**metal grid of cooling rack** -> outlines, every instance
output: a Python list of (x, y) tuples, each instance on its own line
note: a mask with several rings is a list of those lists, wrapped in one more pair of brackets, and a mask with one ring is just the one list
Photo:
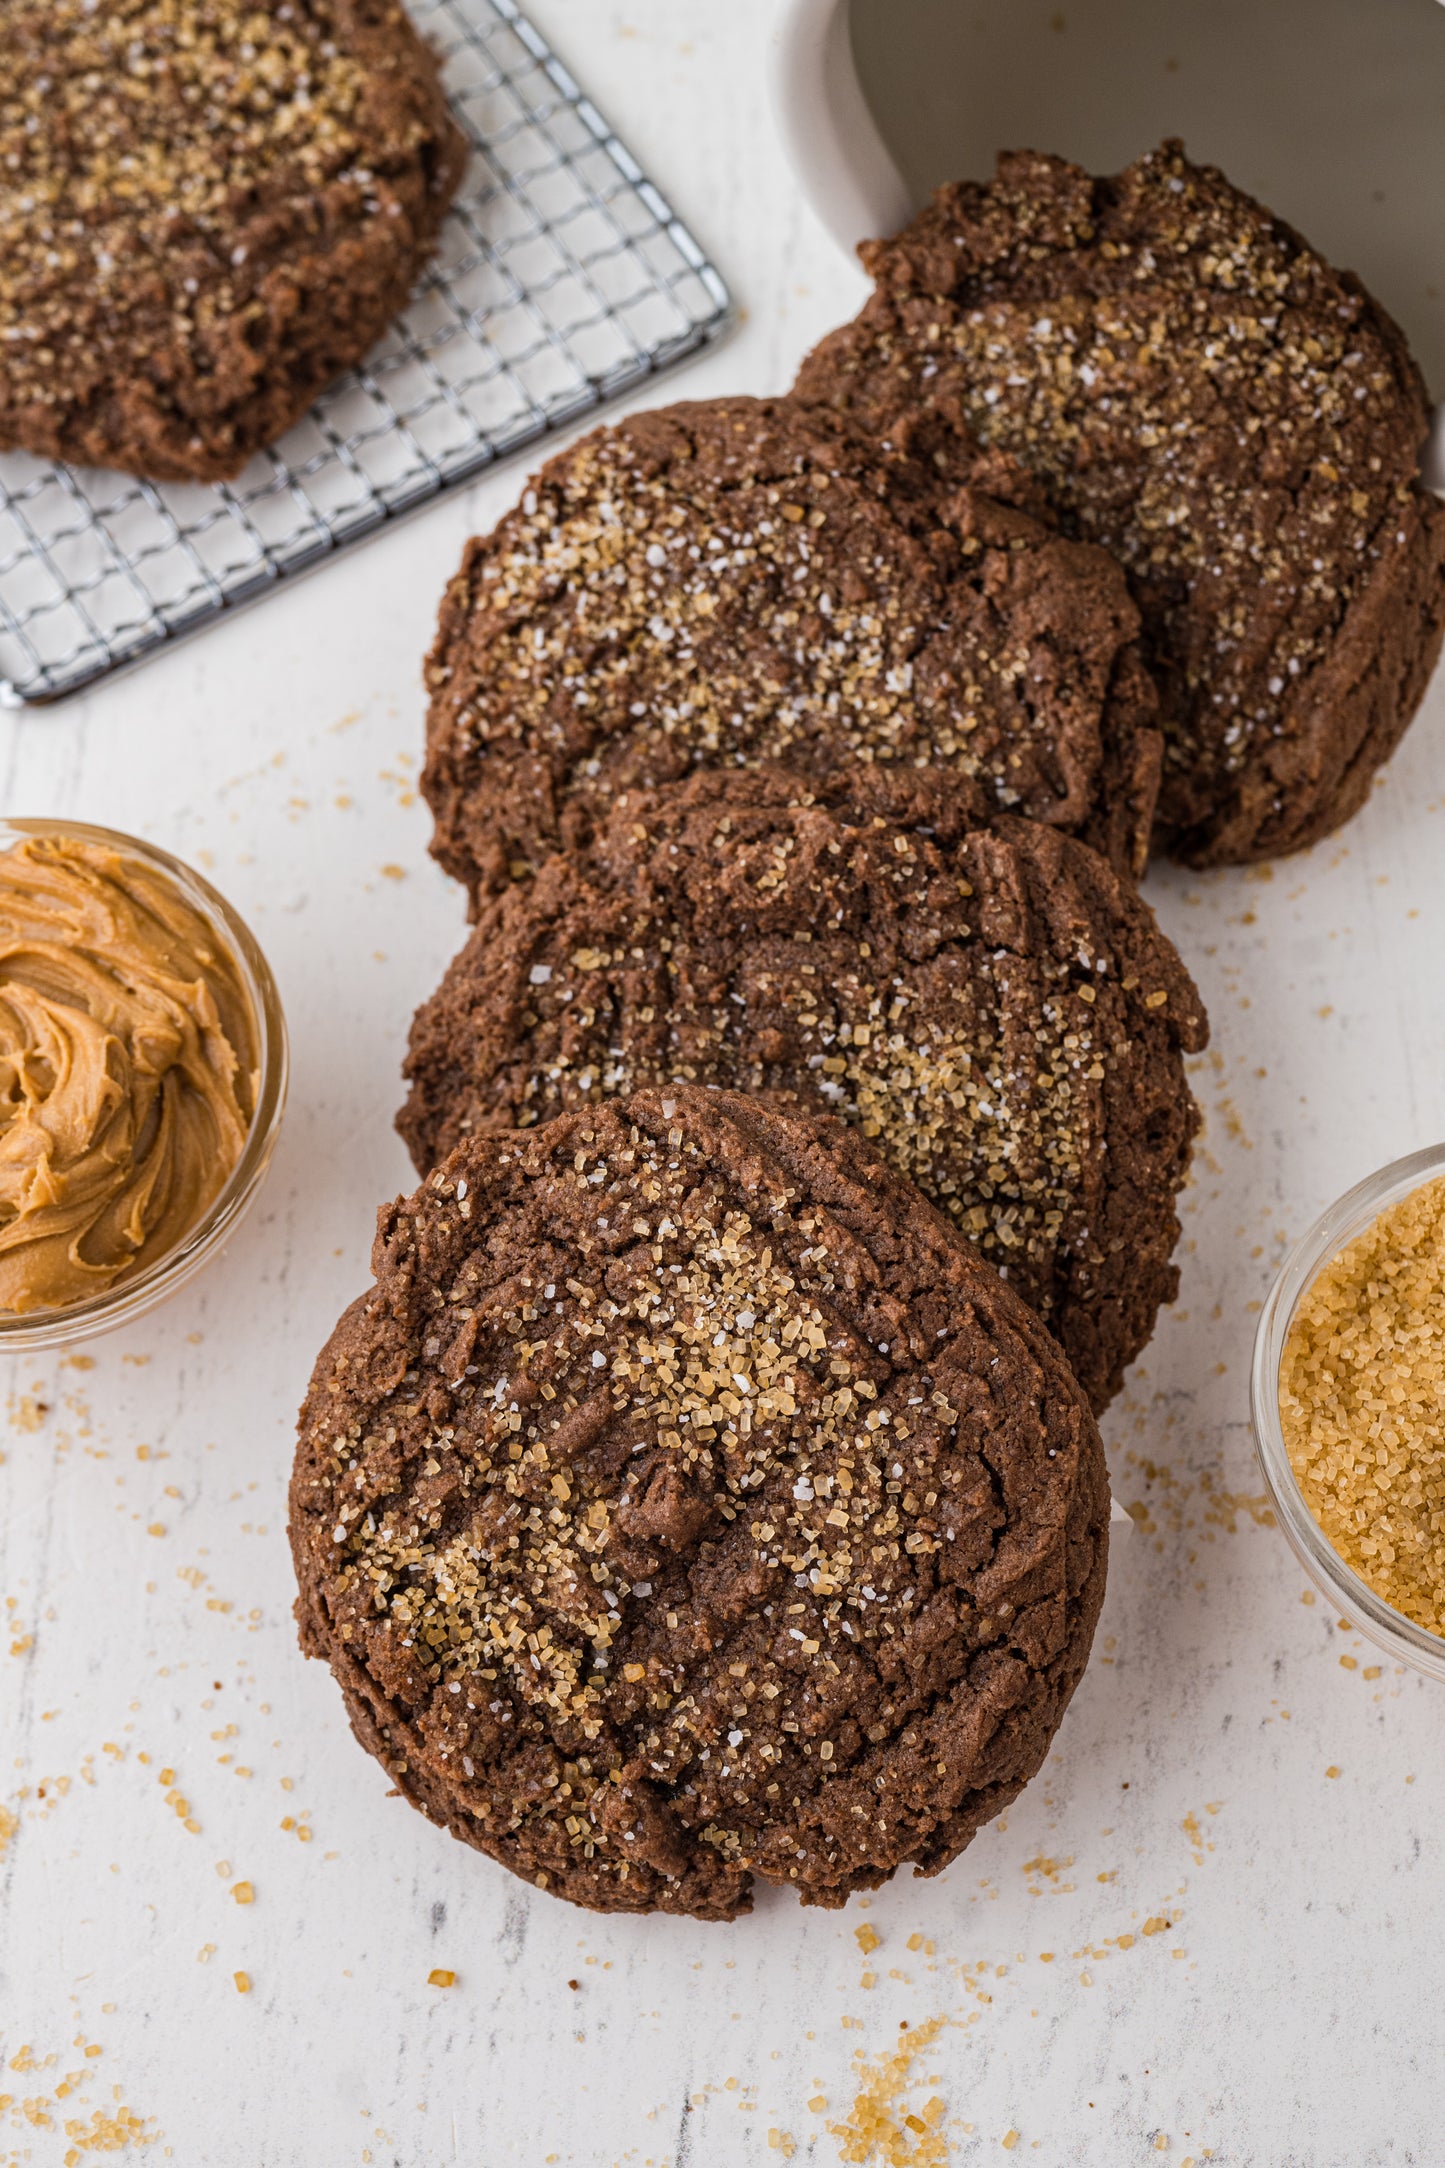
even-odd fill
[(421, 27), (444, 52), (447, 90), (474, 154), (435, 259), (407, 310), (363, 367), (337, 382), (294, 430), (228, 487), (155, 485), (108, 472), (72, 470), (20, 454), (0, 455), (0, 704), (18, 706), (68, 695), (235, 610), (719, 338), (734, 321), (729, 295), (718, 271), (513, 0), (411, 0)]

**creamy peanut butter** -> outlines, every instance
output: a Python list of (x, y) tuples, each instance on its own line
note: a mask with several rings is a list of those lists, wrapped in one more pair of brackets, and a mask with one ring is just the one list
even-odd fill
[(220, 1191), (242, 1151), (256, 1099), (257, 1024), (239, 968), (216, 930), (160, 871), (103, 845), (74, 836), (27, 837), (0, 853), (0, 1311), (23, 1312), (62, 1307), (102, 1290), (160, 1257), (191, 1229)]

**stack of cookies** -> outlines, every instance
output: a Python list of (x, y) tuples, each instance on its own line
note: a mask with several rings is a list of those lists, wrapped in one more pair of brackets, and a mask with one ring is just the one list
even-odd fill
[(1321, 835), (1357, 805), (1424, 688), (1445, 616), (1445, 515), (1414, 481), (1425, 396), (1397, 333), (1366, 295), (1247, 198), (1170, 146), (1109, 183), (1047, 158), (1004, 159), (994, 185), (946, 190), (902, 237), (868, 251), (875, 297), (809, 360), (791, 397), (678, 405), (596, 432), (547, 467), (451, 583), (430, 661), (427, 781), (438, 858), (469, 893), (471, 935), (413, 1026), (402, 1127), (423, 1184), (380, 1216), (373, 1287), (348, 1310), (318, 1362), (303, 1413), (291, 1511), (303, 1646), (333, 1664), (357, 1734), (421, 1810), (537, 1885), (596, 1908), (735, 1917), (758, 1876), (831, 1906), (895, 1871), (941, 1869), (1038, 1769), (1085, 1663), (1104, 1588), (1109, 1494), (1097, 1422), (1175, 1291), (1176, 1204), (1197, 1123), (1184, 1068), (1207, 1034), (1199, 995), (1136, 887), (1151, 839), (1198, 864), (1262, 855)]

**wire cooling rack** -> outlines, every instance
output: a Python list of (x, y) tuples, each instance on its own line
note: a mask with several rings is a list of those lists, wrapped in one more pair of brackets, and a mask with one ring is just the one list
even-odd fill
[(227, 487), (156, 485), (107, 472), (74, 470), (18, 454), (0, 456), (0, 705), (46, 702), (74, 692), (245, 605), (719, 338), (734, 319), (721, 275), (513, 0), (411, 0), (421, 28), (444, 52), (447, 90), (474, 154), (435, 259), (407, 310), (363, 367), (337, 381), (296, 428)]

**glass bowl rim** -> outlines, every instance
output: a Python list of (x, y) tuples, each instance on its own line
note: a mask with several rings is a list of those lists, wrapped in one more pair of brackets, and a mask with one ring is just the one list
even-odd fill
[(52, 1309), (0, 1313), (0, 1355), (61, 1345), (107, 1331), (154, 1308), (212, 1257), (244, 1218), (268, 1169), (285, 1111), (289, 1081), (289, 1043), (285, 1017), (274, 975), (258, 940), (233, 904), (193, 866), (149, 840), (93, 823), (59, 817), (0, 815), (0, 852), (12, 838), (71, 836), (134, 857), (168, 877), (217, 929), (237, 963), (251, 1005), (257, 1037), (257, 1099), (241, 1154), (221, 1190), (184, 1236), (145, 1269), (83, 1299)]
[(1382, 1166), (1336, 1199), (1290, 1247), (1277, 1273), (1256, 1325), (1250, 1372), (1250, 1407), (1256, 1453), (1276, 1518), (1296, 1556), (1317, 1589), (1350, 1616), (1367, 1638), (1389, 1655), (1434, 1678), (1445, 1680), (1445, 1639), (1407, 1617), (1385, 1601), (1335, 1549), (1311, 1511), (1291, 1467), (1279, 1412), (1278, 1391), (1280, 1368), (1288, 1332), (1300, 1301), (1325, 1265), (1389, 1207), (1429, 1181), (1445, 1175), (1445, 1143), (1424, 1148)]

